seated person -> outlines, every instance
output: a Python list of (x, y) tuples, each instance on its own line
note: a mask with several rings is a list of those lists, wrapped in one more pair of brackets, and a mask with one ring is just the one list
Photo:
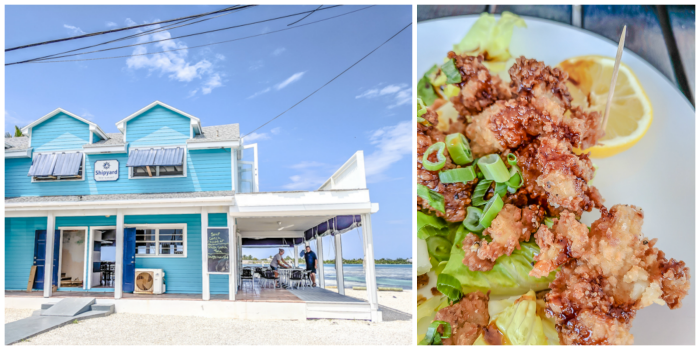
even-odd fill
[(310, 273), (310, 277), (313, 284), (312, 287), (316, 287), (315, 278), (318, 260), (316, 255), (307, 244), (306, 248), (306, 252), (304, 256), (306, 261), (306, 270), (311, 272)]

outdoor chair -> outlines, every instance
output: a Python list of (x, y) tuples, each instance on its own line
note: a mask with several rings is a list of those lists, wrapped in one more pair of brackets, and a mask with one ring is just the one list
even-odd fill
[(258, 279), (258, 284), (260, 284), (260, 280), (263, 276), (263, 268), (261, 267), (255, 267), (253, 276), (254, 278), (254, 283), (255, 281), (255, 277), (259, 278)]
[(243, 269), (241, 277), (241, 287), (243, 287), (246, 281), (250, 282), (252, 290), (253, 289), (255, 288), (254, 283), (254, 277), (251, 269), (245, 268), (247, 269)]
[(297, 290), (301, 285), (303, 290), (304, 275), (303, 271), (299, 270), (292, 270), (289, 279), (289, 283), (293, 289), (295, 284), (296, 284)]
[(310, 278), (311, 271), (307, 270), (303, 271), (304, 275), (303, 278), (304, 278), (303, 282), (305, 286), (312, 287), (312, 282)]
[(263, 277), (266, 287), (271, 281), (274, 289), (275, 288), (276, 288), (277, 283), (279, 283), (279, 277), (275, 277), (274, 271), (270, 270), (265, 270), (267, 271), (264, 271)]

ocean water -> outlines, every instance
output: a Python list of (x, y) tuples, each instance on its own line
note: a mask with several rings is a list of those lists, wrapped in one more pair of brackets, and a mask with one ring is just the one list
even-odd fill
[[(412, 265), (375, 265), (375, 269), (378, 287), (399, 287), (408, 290), (412, 289)], [(351, 288), (354, 286), (366, 286), (365, 281), (365, 275), (363, 265), (359, 264), (343, 264), (344, 282), (345, 288)], [(324, 264), (324, 269), (326, 286), (337, 286), (336, 279), (336, 272), (334, 264)], [(245, 265), (248, 266), (261, 266), (259, 265)], [(304, 268), (304, 263), (299, 265)]]

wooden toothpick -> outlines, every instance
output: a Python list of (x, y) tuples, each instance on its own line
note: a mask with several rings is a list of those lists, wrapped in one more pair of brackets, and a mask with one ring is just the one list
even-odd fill
[(607, 123), (613, 97), (618, 74), (619, 66), (621, 61), (621, 57), (623, 52), (626, 33), (626, 24), (623, 29), (619, 43), (613, 71), (612, 78), (610, 86), (609, 93), (603, 119), (602, 127), (605, 131)]

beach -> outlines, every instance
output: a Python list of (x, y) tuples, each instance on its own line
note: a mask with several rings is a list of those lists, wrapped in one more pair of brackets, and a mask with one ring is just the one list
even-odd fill
[[(293, 345), (412, 345), (414, 321), (398, 321), (374, 323), (366, 321), (331, 320), (282, 321), (221, 319), (181, 316), (162, 316), (118, 313), (105, 317), (97, 318), (66, 325), (15, 344), (16, 345)], [(5, 323), (28, 317), (35, 310), (17, 309), (5, 309)]]

